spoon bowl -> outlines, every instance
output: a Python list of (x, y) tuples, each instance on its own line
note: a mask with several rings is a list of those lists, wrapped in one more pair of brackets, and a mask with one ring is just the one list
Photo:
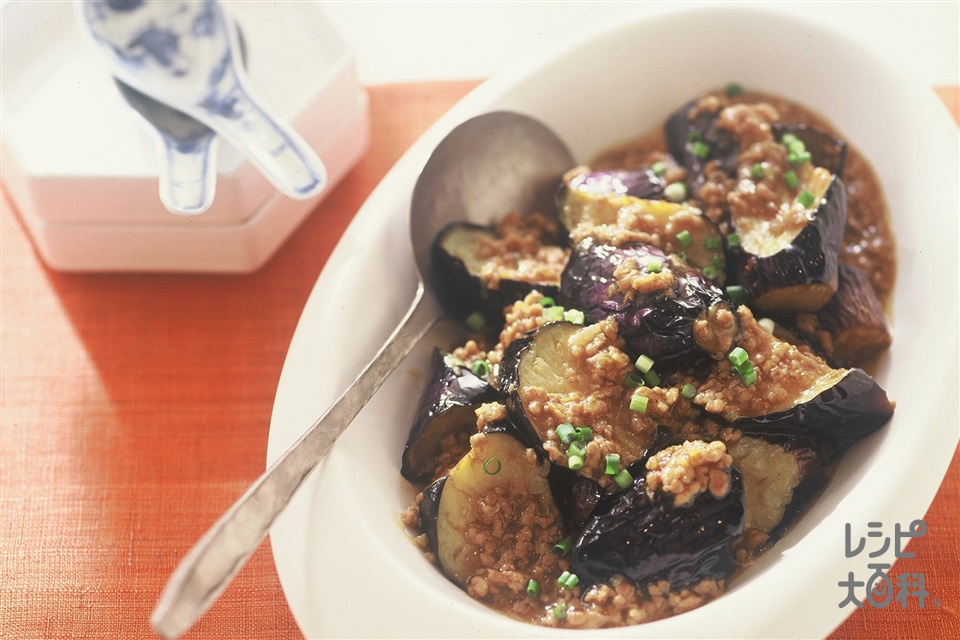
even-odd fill
[(307, 199), (320, 193), (327, 183), (326, 168), (314, 151), (293, 129), (271, 114), (254, 94), (244, 71), (239, 37), (234, 22), (228, 19), (217, 0), (171, 2), (163, 0), (86, 0), (78, 5), (80, 22), (100, 48), (115, 78), (156, 101), (169, 106), (201, 122), (242, 151), (278, 190), (291, 198)]
[(425, 164), (414, 188), (409, 223), (417, 277), (416, 293), (405, 316), (375, 356), (331, 407), (255, 481), (243, 496), (198, 541), (175, 570), (162, 593), (151, 620), (154, 629), (165, 638), (176, 638), (189, 629), (218, 597), (264, 539), (274, 521), (332, 445), (389, 376), (442, 315), (442, 297), (433, 290), (429, 249), (438, 231), (449, 222), (464, 219), (488, 223), (510, 211), (553, 211), (553, 194), (560, 177), (575, 162), (563, 142), (543, 124), (529, 116), (508, 112), (493, 112), (476, 116), (453, 129), (440, 143)]

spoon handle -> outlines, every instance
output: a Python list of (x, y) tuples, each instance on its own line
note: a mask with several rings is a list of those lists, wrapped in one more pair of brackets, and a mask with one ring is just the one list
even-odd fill
[(334, 404), (285, 452), (261, 475), (247, 491), (200, 539), (178, 565), (163, 591), (151, 618), (154, 629), (165, 638), (177, 638), (191, 627), (217, 598), (262, 542), (272, 524), (310, 473), (330, 449), (335, 441), (392, 372), (433, 325), (438, 317), (436, 308), (420, 283), (415, 298), (404, 318), (378, 353)]
[(216, 95), (204, 105), (205, 121), (247, 156), (279, 191), (292, 198), (305, 199), (320, 193), (327, 183), (326, 167), (316, 153), (297, 132), (267, 111), (259, 100), (255, 99), (235, 68), (231, 68), (217, 88)]
[(217, 139), (212, 130), (209, 134), (187, 145), (179, 142), (171, 136), (162, 136), (163, 143), (161, 153), (162, 167), (159, 178), (160, 200), (169, 211), (182, 215), (195, 215), (206, 211), (213, 202), (216, 184), (216, 155)]

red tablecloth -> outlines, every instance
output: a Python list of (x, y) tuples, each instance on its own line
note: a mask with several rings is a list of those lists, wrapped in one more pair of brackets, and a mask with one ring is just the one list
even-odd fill
[[(53, 272), (41, 264), (11, 206), (4, 200), (0, 217), (2, 240), (2, 408), (0, 440), (0, 629), (4, 638), (151, 638), (148, 617), (171, 570), (200, 535), (262, 471), (273, 398), (286, 350), (306, 298), (342, 231), (386, 171), (430, 124), (477, 83), (445, 82), (371, 87), (372, 146), (369, 153), (262, 270), (246, 276), (174, 275), (84, 275)], [(960, 637), (958, 559), (960, 521), (960, 464), (957, 457), (926, 519), (928, 534), (910, 544), (916, 560), (902, 560), (897, 570), (925, 572), (927, 588), (942, 606), (904, 612), (899, 606), (855, 612), (834, 634), (837, 638)], [(216, 604), (186, 637), (221, 639), (302, 637), (287, 607), (267, 544), (262, 547)], [(954, 86), (939, 91), (955, 115), (958, 110), (958, 90)]]

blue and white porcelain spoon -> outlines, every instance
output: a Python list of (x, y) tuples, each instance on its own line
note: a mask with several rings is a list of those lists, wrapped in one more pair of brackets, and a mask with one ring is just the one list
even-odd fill
[[(215, 131), (197, 120), (147, 96), (119, 80), (115, 79), (115, 83), (126, 101), (142, 118), (151, 129), (157, 141), (158, 155), (160, 160), (159, 175), (159, 190), (160, 200), (168, 211), (181, 215), (197, 215), (205, 211), (213, 204), (216, 186), (216, 158), (219, 139)], [(242, 58), (246, 61), (246, 50), (243, 34), (238, 31)]]
[(115, 77), (127, 85), (158, 102), (165, 104), (205, 124), (244, 153), (280, 192), (292, 198), (307, 199), (321, 192), (327, 181), (325, 167), (313, 149), (289, 126), (271, 115), (251, 91), (244, 71), (236, 28), (216, 0), (189, 1), (143, 0), (86, 0), (79, 5), (81, 22), (101, 47)]

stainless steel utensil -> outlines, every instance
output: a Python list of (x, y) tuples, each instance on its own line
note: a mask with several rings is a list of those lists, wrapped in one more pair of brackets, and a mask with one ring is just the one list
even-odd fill
[(307, 199), (319, 193), (326, 184), (326, 170), (318, 156), (294, 130), (273, 116), (253, 94), (243, 69), (236, 27), (216, 0), (189, 1), (141, 0), (86, 0), (78, 5), (82, 24), (100, 46), (114, 76), (126, 84), (160, 103), (166, 104), (205, 124), (244, 153), (281, 192), (292, 198)]
[(417, 275), (417, 291), (406, 315), (378, 353), (334, 404), (291, 446), (211, 528), (181, 561), (163, 592), (152, 617), (153, 628), (165, 638), (175, 638), (189, 629), (214, 601), (259, 545), (277, 516), (337, 439), (396, 367), (442, 314), (430, 266), (430, 246), (439, 231), (452, 220), (469, 220), (486, 223), (514, 209), (550, 211), (560, 175), (575, 163), (563, 142), (543, 124), (530, 117), (510, 112), (493, 112), (473, 117), (452, 130), (437, 146), (423, 168), (414, 189), (409, 224)]

